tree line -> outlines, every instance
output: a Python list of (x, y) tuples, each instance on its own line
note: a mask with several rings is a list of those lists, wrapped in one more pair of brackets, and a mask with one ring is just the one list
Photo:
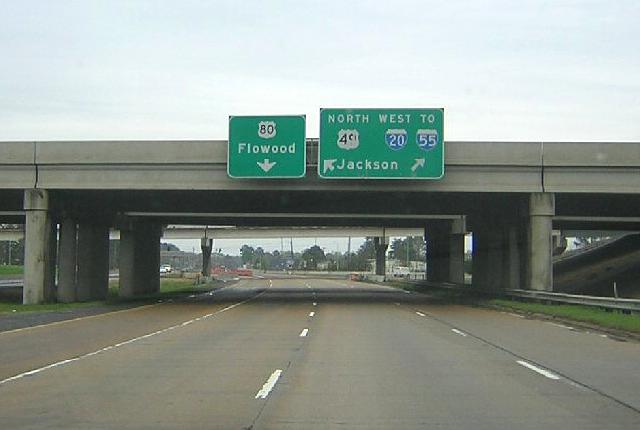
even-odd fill
[[(327, 252), (321, 247), (314, 245), (299, 252), (283, 252), (276, 250), (268, 252), (261, 247), (255, 247), (245, 244), (240, 249), (240, 256), (242, 264), (247, 267), (262, 270), (312, 270), (347, 271), (367, 271), (371, 269), (371, 261), (375, 259), (375, 251), (374, 238), (368, 236), (355, 252)], [(419, 237), (396, 238), (389, 246), (389, 257), (404, 262), (424, 260), (425, 256), (425, 246), (423, 238)]]

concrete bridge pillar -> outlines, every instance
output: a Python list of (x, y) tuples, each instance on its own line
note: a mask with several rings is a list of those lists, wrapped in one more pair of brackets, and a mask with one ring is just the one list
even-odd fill
[(53, 225), (49, 211), (49, 195), (46, 190), (30, 189), (24, 192), (24, 208), (26, 213), (25, 238), (25, 244), (23, 304), (35, 304), (53, 300), (55, 295), (55, 277), (53, 276), (55, 268), (55, 258), (52, 249), (55, 245), (53, 238)]
[(466, 231), (466, 224), (464, 218), (454, 220), (442, 220), (430, 222), (425, 229), (425, 233), (427, 266), (427, 280), (431, 282), (451, 282), (460, 284), (464, 283), (464, 238)]
[(58, 278), (58, 292), (57, 290), (58, 301), (66, 303), (77, 301), (77, 226), (76, 221), (70, 218), (63, 218), (60, 224), (60, 230), (58, 268), (59, 275)]
[(489, 288), (490, 282), (490, 274), (489, 257), (490, 243), (492, 239), (491, 230), (488, 225), (480, 225), (476, 222), (473, 227), (472, 254), (472, 284), (474, 288), (483, 290)]
[(160, 289), (160, 277), (159, 273), (160, 259), (160, 239), (163, 227), (159, 224), (138, 222), (120, 228), (119, 281), (119, 297), (133, 297), (139, 295), (158, 293)]
[(522, 226), (514, 225), (506, 225), (503, 231), (503, 251), (501, 268), (502, 278), (501, 282), (502, 288), (511, 289), (521, 289), (521, 277), (523, 272), (522, 267), (522, 250), (524, 246), (523, 235), (523, 230)]
[(386, 236), (383, 237), (378, 237), (374, 238), (374, 246), (376, 257), (376, 275), (381, 276), (386, 276), (386, 253), (388, 246), (388, 240)]
[(474, 222), (473, 233), (472, 264), (472, 286), (481, 290), (494, 291), (511, 287), (510, 280), (513, 273), (518, 273), (519, 261), (512, 261), (510, 227), (504, 221), (487, 217), (487, 222), (480, 224)]
[(449, 243), (451, 227), (451, 222), (447, 220), (430, 222), (425, 229), (427, 280), (431, 282), (445, 282), (449, 281), (450, 258), (450, 243)]
[(108, 226), (87, 222), (89, 221), (81, 221), (78, 228), (77, 277), (77, 300), (81, 301), (102, 300), (106, 298), (108, 293), (109, 269), (109, 230)]
[(211, 256), (213, 244), (213, 240), (205, 237), (206, 238), (201, 238), (202, 262), (202, 274), (205, 278), (211, 276)]
[(552, 219), (555, 214), (555, 195), (551, 193), (531, 193), (529, 200), (528, 256), (528, 266), (526, 284), (530, 290), (552, 291), (553, 287), (553, 275), (552, 254), (553, 250), (552, 237)]
[(464, 284), (464, 268), (465, 246), (466, 224), (466, 219), (462, 217), (453, 221), (452, 220), (451, 233), (449, 239), (449, 272), (448, 281), (457, 284)]

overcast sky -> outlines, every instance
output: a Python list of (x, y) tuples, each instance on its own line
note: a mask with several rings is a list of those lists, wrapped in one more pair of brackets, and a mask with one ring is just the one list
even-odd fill
[(121, 139), (226, 139), (229, 114), (307, 114), (307, 136), (317, 137), (319, 107), (445, 107), (445, 138), (449, 140), (640, 141), (640, 1), (618, 1), (303, 1), (56, 1), (0, 0), (0, 140)]

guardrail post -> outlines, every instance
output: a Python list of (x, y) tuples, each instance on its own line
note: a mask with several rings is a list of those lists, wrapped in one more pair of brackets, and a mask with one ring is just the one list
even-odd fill
[(55, 289), (52, 266), (52, 222), (49, 211), (49, 195), (46, 190), (36, 189), (29, 189), (24, 192), (24, 208), (26, 212), (24, 273), (23, 304), (35, 304), (53, 300)]
[(552, 238), (552, 219), (555, 214), (555, 195), (551, 193), (531, 193), (529, 200), (528, 259), (527, 282), (528, 288), (532, 290), (547, 291), (552, 291), (553, 287), (553, 276), (552, 253), (553, 249)]

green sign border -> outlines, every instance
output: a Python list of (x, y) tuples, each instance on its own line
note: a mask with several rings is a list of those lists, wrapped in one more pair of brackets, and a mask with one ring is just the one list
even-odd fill
[[(255, 179), (259, 180), (268, 179), (298, 179), (306, 177), (307, 171), (307, 142), (306, 129), (307, 127), (305, 114), (297, 114), (293, 115), (229, 115), (229, 119), (227, 149), (227, 176), (232, 179)], [(303, 169), (301, 175), (297, 176), (233, 176), (230, 172), (230, 166), (231, 126), (231, 120), (234, 118), (246, 118), (260, 120), (276, 120), (279, 118), (292, 118), (294, 117), (301, 118), (303, 122), (304, 133), (303, 134)]]
[[(445, 158), (446, 152), (444, 134), (444, 107), (433, 108), (424, 107), (418, 108), (321, 108), (319, 116), (319, 126), (320, 126), (318, 143), (317, 174), (320, 179), (333, 180), (346, 180), (350, 181), (357, 180), (363, 181), (376, 180), (397, 180), (412, 181), (441, 180), (445, 174)], [(322, 123), (322, 110), (363, 111), (378, 111), (382, 112), (389, 111), (429, 110), (437, 110), (442, 111), (442, 163), (441, 170), (442, 174), (438, 177), (389, 177), (379, 176), (373, 177), (369, 176), (365, 177), (351, 176), (347, 177), (327, 176), (323, 176), (322, 171), (321, 147), (323, 130)]]

